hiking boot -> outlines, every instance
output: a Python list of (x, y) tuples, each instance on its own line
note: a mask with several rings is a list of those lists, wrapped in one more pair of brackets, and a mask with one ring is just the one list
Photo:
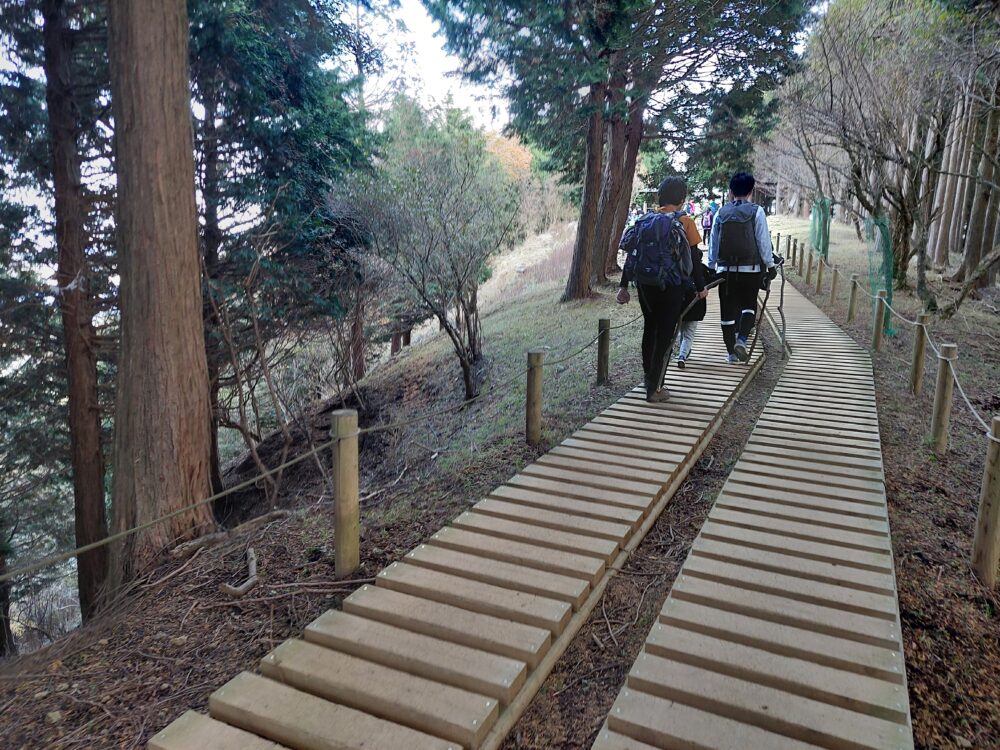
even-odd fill
[(680, 355), (677, 358), (677, 364), (678, 368), (684, 370), (686, 361), (686, 356)]
[(664, 403), (670, 399), (670, 393), (665, 387), (647, 396), (647, 402), (652, 403)]
[(734, 364), (739, 362), (738, 356), (734, 353), (729, 353), (727, 356), (727, 363)]
[(740, 362), (747, 362), (749, 358), (747, 337), (739, 336), (734, 347), (734, 351), (736, 356)]

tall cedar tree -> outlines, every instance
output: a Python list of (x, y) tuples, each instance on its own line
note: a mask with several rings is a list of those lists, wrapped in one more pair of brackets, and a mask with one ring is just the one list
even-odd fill
[[(116, 159), (119, 195), (116, 218), (121, 275), (120, 293), (122, 326), (115, 432), (113, 503), (114, 531), (119, 532), (192, 504), (209, 494), (210, 425), (207, 369), (203, 331), (188, 64), (188, 23), (185, 0), (111, 0), (109, 8), (109, 42), (112, 100), (116, 126)], [(109, 585), (112, 593), (170, 542), (202, 533), (214, 525), (210, 509), (203, 504), (130, 536), (112, 546)]]

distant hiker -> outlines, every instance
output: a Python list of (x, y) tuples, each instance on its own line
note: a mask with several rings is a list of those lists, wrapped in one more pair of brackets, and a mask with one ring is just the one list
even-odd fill
[(702, 233), (706, 242), (710, 242), (712, 225), (714, 216), (712, 209), (708, 208), (703, 213), (701, 222), (702, 228)]
[(709, 245), (708, 266), (727, 279), (720, 287), (721, 325), (729, 362), (748, 361), (748, 339), (755, 325), (758, 290), (762, 287), (763, 278), (772, 279), (776, 276), (770, 233), (763, 208), (749, 201), (755, 185), (755, 179), (749, 172), (737, 172), (730, 181), (731, 202), (723, 206), (716, 215)]
[(663, 383), (672, 341), (684, 303), (686, 290), (692, 288), (692, 249), (700, 244), (701, 238), (695, 223), (681, 208), (687, 195), (687, 185), (681, 177), (669, 177), (660, 183), (657, 196), (660, 208), (642, 215), (624, 234), (619, 247), (627, 254), (616, 301), (625, 305), (630, 299), (628, 284), (634, 281), (644, 320), (642, 344), (642, 358), (647, 401), (657, 403), (669, 400), (669, 394)]

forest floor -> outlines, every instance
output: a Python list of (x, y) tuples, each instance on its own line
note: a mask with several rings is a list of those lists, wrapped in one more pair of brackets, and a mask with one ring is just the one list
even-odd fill
[[(323, 474), (314, 462), (304, 462), (283, 476), (277, 506), (294, 512), (181, 561), (169, 559), (147, 572), (116, 610), (42, 650), (0, 667), (0, 746), (16, 748), (136, 748), (188, 708), (205, 710), (209, 693), (240, 671), (255, 669), (261, 657), (403, 554), (612, 402), (638, 380), (639, 324), (613, 331), (611, 384), (594, 386), (595, 349), (545, 371), (543, 445), (533, 449), (523, 442), (524, 362), (527, 349), (544, 349), (550, 362), (592, 340), (598, 316), (621, 323), (638, 314), (637, 306), (616, 307), (609, 286), (585, 303), (557, 304), (568, 259), (566, 232), (536, 238), (501, 265), (484, 294), (484, 396), (470, 406), (390, 431), (361, 437), (362, 568), (351, 582), (333, 579), (332, 510)], [(906, 390), (911, 330), (905, 324), (874, 358), (913, 721), (919, 748), (1000, 747), (1000, 691), (995, 675), (1000, 659), (1000, 598), (974, 581), (968, 563), (986, 442), (962, 404), (954, 404), (951, 452), (936, 459), (926, 446), (934, 366), (929, 360), (923, 397), (913, 398)], [(603, 600), (506, 741), (506, 748), (589, 748), (713, 500), (732, 467), (781, 368), (778, 359), (771, 356), (621, 576), (608, 587)], [(373, 373), (362, 385), (362, 426), (397, 421), (459, 405), (463, 397), (459, 370), (448, 341), (432, 332)], [(930, 326), (935, 340), (959, 343), (958, 369), (971, 400), (984, 415), (999, 411), (1000, 316), (993, 301), (967, 301), (955, 319)], [(830, 259), (866, 276), (867, 256), (851, 230), (835, 222)], [(239, 583), (245, 576), (245, 551), (249, 545), (258, 553), (260, 583), (243, 599), (231, 600), (219, 591), (220, 583)], [(842, 283), (840, 301), (831, 308), (826, 295), (817, 302), (864, 346), (868, 343), (870, 313), (846, 326), (847, 283)], [(301, 435), (293, 453), (326, 438), (329, 411), (340, 402), (317, 405), (309, 437)], [(270, 507), (259, 494), (240, 495), (242, 518)], [(804, 237), (807, 223), (779, 216), (771, 228)], [(911, 317), (919, 307), (913, 296), (899, 293), (895, 307)], [(232, 469), (227, 479), (233, 483), (253, 474), (246, 460)], [(934, 288), (942, 297), (955, 292), (938, 280)]]

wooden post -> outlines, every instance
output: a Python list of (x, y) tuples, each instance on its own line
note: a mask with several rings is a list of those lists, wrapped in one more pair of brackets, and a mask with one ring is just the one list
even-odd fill
[(922, 391), (927, 335), (925, 326), (930, 322), (930, 315), (926, 313), (920, 313), (917, 317), (918, 324), (915, 328), (914, 341), (910, 377), (910, 390), (915, 395), (919, 395)]
[(987, 455), (982, 485), (973, 547), (972, 566), (979, 579), (989, 588), (996, 587), (998, 578), (998, 564), (1000, 564), (1000, 441), (1000, 417), (995, 416), (992, 421), (991, 436), (987, 449)]
[(528, 352), (528, 361), (526, 399), (526, 442), (530, 445), (538, 445), (541, 441), (542, 387), (543, 362), (544, 352)]
[(836, 304), (837, 291), (839, 276), (839, 269), (835, 264), (832, 268), (832, 272), (830, 294), (830, 301), (831, 305)]
[(874, 315), (873, 322), (872, 347), (874, 351), (880, 351), (883, 335), (885, 315), (885, 307), (887, 294), (886, 290), (878, 290), (877, 297), (873, 310)]
[(775, 236), (775, 238), (772, 247), (780, 250), (781, 235), (779, 231)]
[(334, 502), (334, 539), (335, 575), (339, 578), (347, 577), (359, 568), (359, 502), (358, 425), (357, 410), (344, 409), (331, 412), (331, 437), (337, 439), (332, 448), (332, 458)]
[(785, 255), (786, 259), (791, 257), (793, 252), (792, 247), (792, 239), (790, 235), (786, 239), (786, 250)]
[(807, 285), (812, 283), (813, 259), (813, 252), (810, 250), (808, 254), (807, 272), (805, 277)]
[(390, 357), (398, 354), (401, 349), (402, 334), (399, 332), (394, 332), (391, 334)]
[(412, 329), (406, 329), (402, 334), (402, 346), (407, 347), (411, 345), (411, 339)]
[(599, 332), (597, 352), (598, 357), (597, 368), (597, 384), (606, 384), (609, 379), (609, 360), (611, 320), (603, 318), (599, 320)]
[(855, 316), (856, 312), (859, 284), (859, 278), (858, 274), (851, 274), (850, 281), (850, 291), (847, 321), (848, 323), (852, 322)]
[(943, 453), (947, 451), (949, 443), (949, 429), (954, 383), (949, 362), (957, 359), (957, 344), (941, 344), (938, 360), (938, 369), (931, 427), (932, 448), (938, 453)]
[(821, 290), (823, 277), (823, 270), (826, 264), (822, 256), (818, 256), (817, 270), (816, 279), (815, 292), (818, 296)]
[(798, 241), (796, 237), (795, 243), (797, 248), (796, 252), (798, 264), (797, 268), (799, 276), (802, 278), (804, 266), (804, 258), (806, 250), (805, 242), (798, 246)]

